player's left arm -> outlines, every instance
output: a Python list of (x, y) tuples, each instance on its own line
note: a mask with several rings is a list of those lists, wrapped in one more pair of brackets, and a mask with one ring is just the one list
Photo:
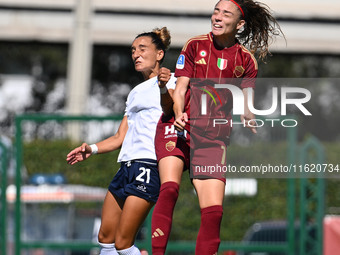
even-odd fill
[(250, 129), (252, 133), (256, 134), (257, 133), (256, 129), (256, 125), (255, 116), (250, 110), (248, 106), (248, 100), (252, 102), (252, 106), (254, 103), (254, 89), (250, 87), (246, 88), (245, 88), (242, 90), (244, 98), (244, 114), (240, 116), (242, 122), (244, 122), (246, 127)]
[(255, 120), (255, 115), (250, 111), (248, 102), (251, 102), (253, 106), (254, 104), (254, 92), (256, 79), (258, 71), (258, 67), (257, 62), (253, 55), (249, 54), (248, 62), (241, 86), (244, 98), (244, 114), (240, 116), (242, 122), (245, 122), (245, 126), (250, 129), (252, 133), (257, 134), (256, 127), (257, 124)]

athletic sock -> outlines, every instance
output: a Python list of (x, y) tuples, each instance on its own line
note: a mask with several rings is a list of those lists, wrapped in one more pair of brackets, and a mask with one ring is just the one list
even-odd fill
[(118, 254), (121, 255), (141, 255), (141, 253), (137, 247), (133, 245), (134, 246), (132, 246), (129, 248), (121, 250), (117, 250)]
[(201, 224), (197, 239), (195, 255), (210, 255), (217, 254), (220, 242), (220, 228), (223, 212), (223, 207), (219, 205), (215, 205), (217, 206), (212, 206), (201, 209)]
[(165, 252), (171, 229), (173, 213), (176, 202), (178, 197), (179, 189), (179, 185), (175, 182), (166, 182), (161, 185), (159, 197), (154, 209), (152, 217), (152, 255), (163, 255)]
[(102, 243), (98, 242), (101, 248), (100, 254), (98, 255), (118, 255), (118, 254), (115, 247), (115, 243), (107, 244), (106, 243)]

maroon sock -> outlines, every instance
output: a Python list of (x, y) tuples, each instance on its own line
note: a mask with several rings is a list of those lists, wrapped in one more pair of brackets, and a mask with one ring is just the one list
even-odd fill
[(220, 204), (215, 206), (212, 206), (201, 209), (201, 224), (197, 239), (196, 250), (195, 254), (200, 255), (212, 255), (217, 254), (220, 242), (220, 228), (223, 212), (223, 208)]
[(171, 229), (173, 212), (178, 196), (179, 189), (179, 185), (175, 182), (166, 182), (161, 185), (159, 197), (154, 209), (152, 217), (152, 255), (163, 255), (165, 252)]

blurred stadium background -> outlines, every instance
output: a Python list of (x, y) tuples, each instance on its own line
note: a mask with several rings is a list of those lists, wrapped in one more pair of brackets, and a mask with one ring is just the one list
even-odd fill
[[(118, 127), (125, 105), (126, 95), (143, 78), (134, 71), (130, 55), (130, 44), (138, 33), (167, 25), (172, 34), (172, 44), (164, 64), (173, 71), (180, 49), (190, 37), (210, 31), (209, 17), (216, 1), (196, 0), (179, 1), (149, 0), (140, 1), (94, 0), (0, 0), (0, 155), (1, 159), (0, 254), (55, 255), (73, 255), (98, 254), (96, 235), (100, 221), (101, 204), (108, 184), (118, 167), (116, 160), (118, 152), (94, 157), (85, 163), (70, 167), (65, 162), (66, 153), (83, 141), (91, 143), (112, 135)], [(277, 38), (271, 48), (273, 55), (265, 63), (259, 63), (259, 78), (301, 78), (320, 79), (319, 87), (313, 87), (311, 107), (314, 117), (301, 120), (303, 124), (293, 129), (276, 128), (262, 131), (254, 139), (236, 128), (229, 155), (229, 163), (235, 165), (250, 164), (326, 163), (340, 165), (340, 133), (338, 129), (340, 122), (340, 79), (340, 3), (335, 0), (285, 0), (263, 0), (273, 11), (287, 39)], [(228, 180), (221, 234), (222, 241), (220, 254), (290, 254), (338, 254), (340, 238), (333, 233), (339, 230), (340, 198), (339, 181), (335, 178), (296, 178), (286, 179), (251, 178)], [(187, 174), (184, 174), (178, 203), (176, 207), (173, 229), (168, 254), (193, 254), (200, 216), (196, 197)], [(150, 249), (149, 218), (137, 237), (140, 248)], [(259, 87), (258, 98), (264, 98), (266, 91)]]

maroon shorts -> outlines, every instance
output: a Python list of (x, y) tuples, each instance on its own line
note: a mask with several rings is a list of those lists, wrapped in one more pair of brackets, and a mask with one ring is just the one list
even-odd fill
[(193, 144), (193, 148), (191, 149), (190, 172), (192, 178), (201, 179), (209, 179), (213, 178), (215, 179), (219, 179), (225, 182), (226, 176), (226, 161), (227, 149), (226, 142), (219, 140), (211, 140), (196, 134), (193, 131), (191, 134), (191, 143)]
[(181, 133), (177, 132), (173, 124), (174, 120), (174, 116), (164, 116), (163, 114), (158, 123), (155, 138), (155, 147), (157, 159), (158, 161), (163, 158), (169, 156), (177, 156), (184, 160), (185, 167), (190, 170), (191, 178), (200, 179), (212, 178), (219, 179), (225, 182), (225, 174), (226, 158), (226, 141), (212, 140), (193, 132), (185, 131)]
[(180, 133), (177, 132), (174, 125), (174, 116), (166, 116), (162, 115), (158, 123), (156, 131), (155, 142), (155, 148), (157, 159), (157, 161), (165, 157), (170, 156), (176, 156), (181, 158), (184, 162), (187, 169), (189, 167), (190, 159), (190, 142), (189, 135), (187, 131)]

